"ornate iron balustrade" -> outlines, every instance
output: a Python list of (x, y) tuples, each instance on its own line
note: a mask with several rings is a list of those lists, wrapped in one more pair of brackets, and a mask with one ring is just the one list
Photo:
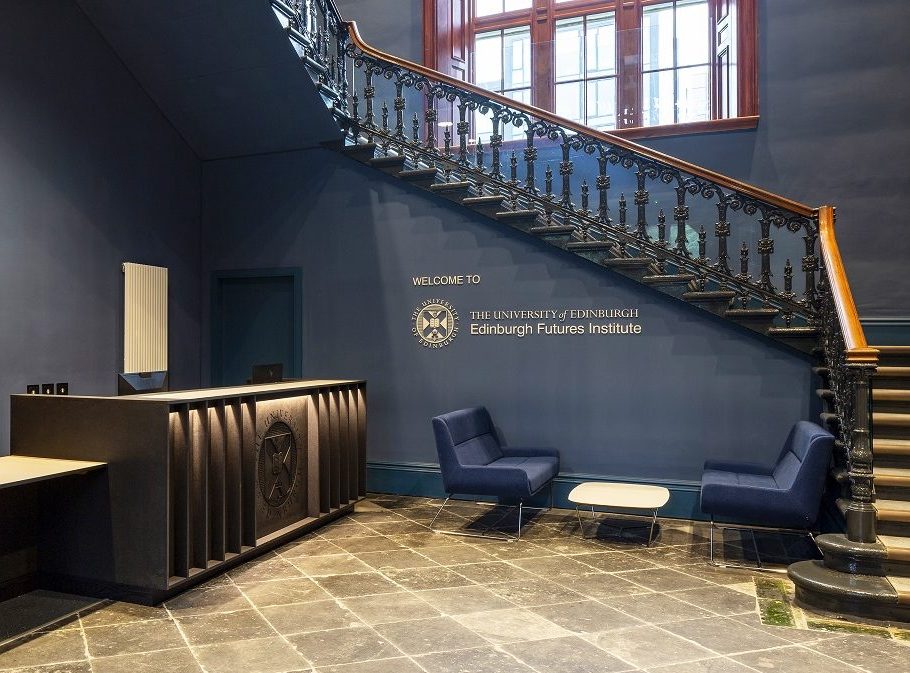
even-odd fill
[(689, 280), (688, 296), (719, 296), (730, 299), (729, 316), (769, 315), (783, 323), (781, 332), (797, 328), (820, 336), (824, 360), (829, 370), (841, 447), (846, 447), (843, 459), (852, 486), (847, 521), (853, 521), (851, 537), (874, 535), (874, 511), (869, 515), (873, 498), (869, 428), (869, 382), (877, 361), (867, 352), (862, 362), (855, 361), (857, 345), (845, 336), (857, 330), (838, 307), (849, 290), (832, 233), (825, 251), (820, 240), (820, 216), (823, 212), (609, 134), (598, 131), (374, 49), (361, 40), (355, 24), (342, 19), (332, 0), (272, 0), (273, 7), (348, 143), (375, 143), (385, 155), (401, 157), (414, 169), (426, 169), (477, 197), (501, 197), (515, 215), (536, 219), (532, 232), (568, 234), (567, 248), (578, 251), (602, 249), (614, 259), (648, 260), (653, 276)]

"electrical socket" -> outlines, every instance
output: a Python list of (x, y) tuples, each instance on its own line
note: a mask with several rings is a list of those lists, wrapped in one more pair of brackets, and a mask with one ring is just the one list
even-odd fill
[(37, 384), (28, 384), (27, 387), (27, 394), (32, 395), (36, 395), (40, 393), (40, 386)]
[(48, 395), (54, 395), (55, 387), (53, 383), (46, 383), (41, 385), (41, 394)]
[(56, 385), (56, 395), (68, 395), (69, 389), (67, 382), (58, 382)]

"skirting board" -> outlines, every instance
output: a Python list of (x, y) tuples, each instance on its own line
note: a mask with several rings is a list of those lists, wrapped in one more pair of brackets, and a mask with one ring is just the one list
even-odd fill
[[(700, 482), (645, 479), (640, 480), (615, 476), (563, 473), (554, 480), (554, 506), (561, 508), (575, 508), (568, 500), (568, 493), (580, 483), (592, 481), (634, 483), (644, 483), (666, 487), (671, 493), (670, 501), (660, 511), (661, 517), (706, 520), (699, 507)], [(369, 492), (426, 497), (445, 497), (440, 471), (437, 465), (420, 463), (367, 462), (367, 487)], [(532, 506), (547, 506), (549, 495), (545, 492), (538, 495), (528, 504)]]
[(910, 317), (897, 317), (893, 318), (860, 318), (867, 341), (870, 345), (910, 345)]

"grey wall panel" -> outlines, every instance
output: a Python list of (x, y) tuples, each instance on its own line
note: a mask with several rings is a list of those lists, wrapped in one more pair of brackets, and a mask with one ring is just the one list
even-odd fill
[[(688, 480), (699, 478), (704, 458), (718, 456), (773, 461), (791, 423), (810, 416), (811, 374), (808, 361), (761, 338), (596, 266), (396, 181), (327, 150), (320, 150), (206, 163), (204, 179), (206, 270), (300, 266), (304, 274), (302, 350), (305, 376), (335, 375), (367, 378), (370, 386), (369, 460), (436, 462), (430, 419), (434, 414), (474, 404), (487, 404), (509, 444), (554, 445), (563, 450), (563, 469), (569, 472)], [(638, 307), (644, 332), (639, 336), (534, 336), (521, 339), (467, 334), (470, 310), (526, 308), (607, 308)], [(450, 345), (435, 351), (421, 346), (411, 333), (411, 315), (421, 301), (436, 297), (449, 300), (461, 314), (461, 332)], [(479, 285), (429, 288), (413, 286), (412, 276), (440, 273), (477, 273), (483, 278)], [(333, 408), (335, 400), (322, 398), (319, 406)]]
[[(170, 268), (170, 362), (172, 386), (188, 388), (199, 383), (199, 161), (74, 3), (67, 0), (4, 3), (0, 32), (0, 310), (4, 327), (0, 333), (0, 400), (32, 383), (68, 381), (73, 394), (114, 394), (117, 374), (122, 365), (122, 261), (136, 261)], [(9, 404), (0, 403), (0, 455), (8, 452)]]

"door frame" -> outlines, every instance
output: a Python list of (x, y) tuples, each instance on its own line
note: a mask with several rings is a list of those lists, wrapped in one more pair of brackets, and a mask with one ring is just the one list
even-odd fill
[(222, 386), (224, 373), (222, 369), (222, 346), (223, 342), (222, 323), (222, 304), (223, 300), (222, 283), (226, 280), (249, 278), (268, 278), (283, 277), (292, 279), (293, 309), (293, 342), (295, 346), (292, 351), (292, 361), (287, 364), (287, 369), (284, 374), (291, 378), (300, 378), (302, 374), (302, 269), (298, 267), (277, 267), (273, 268), (218, 270), (211, 272), (210, 313), (210, 379), (213, 386)]

